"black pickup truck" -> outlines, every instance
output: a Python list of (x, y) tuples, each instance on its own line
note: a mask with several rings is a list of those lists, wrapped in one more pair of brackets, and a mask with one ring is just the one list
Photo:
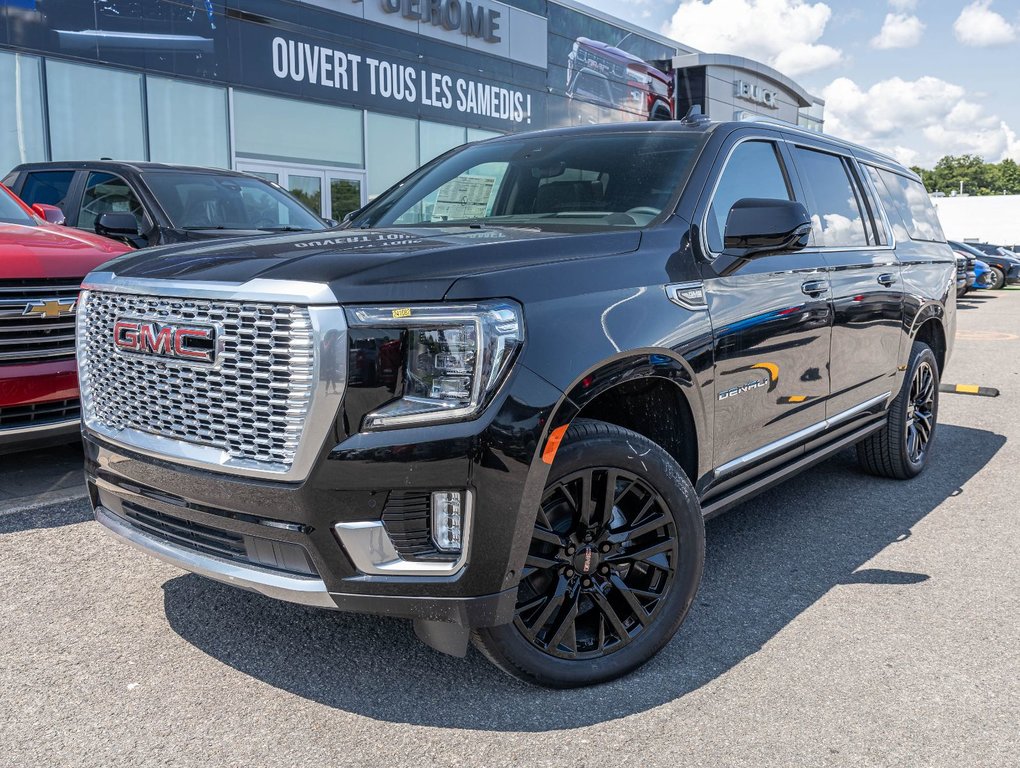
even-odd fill
[(496, 139), (454, 150), (411, 175), (354, 216), (338, 231), (163, 248), (114, 260), (87, 277), (79, 304), (78, 339), (88, 486), (98, 522), (121, 538), (188, 571), (305, 605), (407, 617), (425, 643), (462, 656), (471, 642), (506, 672), (537, 684), (568, 687), (613, 679), (649, 660), (680, 628), (698, 588), (704, 560), (704, 520), (851, 445), (871, 474), (909, 480), (923, 471), (934, 443), (940, 374), (950, 353), (955, 329), (955, 260), (917, 176), (887, 157), (790, 126), (686, 121), (564, 129)]

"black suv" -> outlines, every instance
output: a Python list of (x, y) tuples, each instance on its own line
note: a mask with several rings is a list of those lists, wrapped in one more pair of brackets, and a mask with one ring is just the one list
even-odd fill
[(252, 175), (229, 170), (161, 164), (106, 161), (27, 163), (13, 169), (2, 182), (30, 205), (40, 203), (59, 207), (64, 212), (67, 225), (123, 241), (136, 248), (225, 237), (255, 236), (284, 231), (321, 231), (337, 224), (318, 217), (279, 186)]
[(555, 130), (492, 140), (453, 151), (420, 169), (326, 237), (303, 235), (165, 248), (155, 258), (128, 254), (88, 276), (80, 303), (78, 337), (88, 484), (98, 522), (125, 540), (190, 571), (299, 604), (408, 617), (426, 644), (463, 656), (470, 640), (509, 674), (547, 686), (576, 686), (616, 678), (650, 659), (680, 627), (698, 588), (704, 557), (704, 520), (852, 445), (871, 474), (908, 480), (923, 471), (934, 443), (940, 374), (951, 351), (955, 325), (955, 261), (918, 177), (885, 156), (791, 127), (696, 120)]

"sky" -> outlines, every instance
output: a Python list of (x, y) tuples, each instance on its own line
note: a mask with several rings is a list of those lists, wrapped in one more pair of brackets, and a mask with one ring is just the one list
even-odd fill
[(825, 101), (825, 131), (885, 152), (908, 164), (931, 168), (943, 155), (975, 154), (993, 163), (1008, 157), (1020, 162), (1020, 0), (827, 0), (584, 0), (587, 4), (705, 52), (737, 54), (768, 63)]

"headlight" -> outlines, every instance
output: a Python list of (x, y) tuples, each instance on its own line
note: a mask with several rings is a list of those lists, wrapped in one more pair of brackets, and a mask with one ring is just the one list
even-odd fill
[(366, 415), (364, 424), (367, 429), (464, 420), (477, 416), (505, 379), (517, 351), (524, 342), (524, 327), (521, 309), (516, 303), (503, 300), (476, 304), (369, 307), (347, 308), (348, 325), (352, 328), (401, 328), (404, 353), (402, 397)]

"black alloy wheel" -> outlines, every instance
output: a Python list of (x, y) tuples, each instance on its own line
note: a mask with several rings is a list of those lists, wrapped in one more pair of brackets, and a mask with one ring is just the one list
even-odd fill
[(909, 479), (921, 473), (929, 460), (937, 426), (939, 374), (938, 364), (934, 354), (927, 344), (915, 341), (899, 393), (888, 408), (887, 422), (884, 427), (857, 444), (857, 456), (862, 467), (872, 475), (897, 479)]
[(564, 689), (612, 680), (634, 670), (654, 656), (676, 632), (690, 608), (699, 585), (704, 561), (704, 528), (700, 505), (691, 483), (676, 461), (658, 445), (635, 432), (604, 422), (578, 420), (572, 423), (558, 451), (536, 513), (519, 585), (513, 622), (474, 631), (473, 642), (488, 658), (507, 673), (531, 683)]
[(676, 527), (663, 499), (638, 476), (614, 467), (592, 467), (575, 472), (548, 486), (542, 501), (519, 590), (515, 621), (518, 630), (538, 649), (557, 658), (576, 659), (599, 657), (622, 649), (642, 633), (656, 618), (674, 581), (678, 550)]
[(920, 363), (915, 370), (911, 383), (910, 394), (907, 405), (906, 434), (906, 445), (908, 457), (913, 463), (922, 463), (934, 430), (936, 381), (937, 377), (931, 364), (926, 360)]

